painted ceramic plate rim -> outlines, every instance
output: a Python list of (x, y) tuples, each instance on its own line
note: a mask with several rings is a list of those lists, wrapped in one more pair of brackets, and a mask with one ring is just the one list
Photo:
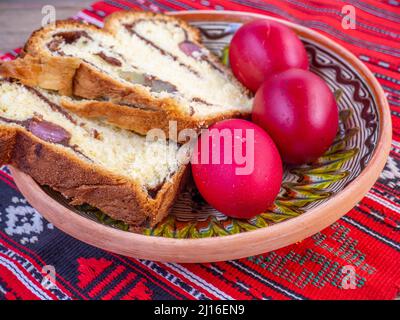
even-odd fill
[(206, 17), (214, 16), (220, 17), (219, 21), (249, 21), (255, 18), (265, 18), (278, 21), (294, 29), (297, 33), (311, 37), (315, 41), (323, 44), (325, 48), (335, 51), (342, 59), (351, 64), (367, 82), (375, 98), (380, 115), (380, 130), (377, 145), (368, 164), (361, 174), (342, 190), (333, 196), (326, 202), (317, 207), (310, 210), (297, 217), (260, 229), (227, 236), (196, 239), (175, 239), (130, 233), (106, 226), (81, 216), (63, 206), (44, 192), (31, 177), (12, 167), (10, 168), (17, 186), (30, 203), (34, 207), (47, 219), (64, 232), (80, 240), (100, 248), (124, 255), (142, 259), (169, 262), (210, 262), (236, 259), (271, 251), (300, 241), (312, 235), (333, 223), (355, 206), (375, 183), (386, 162), (390, 150), (392, 129), (391, 124), (390, 110), (382, 88), (372, 73), (358, 58), (341, 46), (320, 33), (299, 25), (276, 18), (260, 14), (228, 11), (182, 11), (168, 13), (189, 20), (206, 21)]

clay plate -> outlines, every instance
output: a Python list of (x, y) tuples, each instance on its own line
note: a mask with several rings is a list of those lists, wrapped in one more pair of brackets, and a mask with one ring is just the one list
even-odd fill
[(340, 131), (330, 150), (313, 165), (286, 168), (281, 191), (273, 207), (268, 211), (250, 220), (240, 220), (228, 218), (207, 205), (193, 186), (189, 186), (181, 195), (168, 218), (153, 228), (145, 229), (141, 235), (125, 231), (126, 227), (121, 223), (110, 219), (100, 212), (86, 207), (72, 207), (68, 201), (52, 190), (40, 187), (28, 176), (11, 167), (16, 184), (27, 199), (42, 215), (60, 229), (74, 237), (97, 247), (128, 256), (144, 259), (173, 262), (208, 262), (234, 259), (259, 254), (289, 245), (312, 235), (333, 223), (356, 205), (375, 182), (383, 168), (390, 150), (391, 138), (391, 120), (389, 108), (383, 90), (371, 72), (350, 52), (326, 37), (314, 31), (286, 21), (255, 14), (232, 12), (201, 11), (171, 13), (200, 28), (207, 47), (225, 60), (232, 35), (242, 23), (261, 18), (276, 20), (291, 27), (301, 38), (308, 52), (312, 71), (324, 78), (333, 91), (340, 92)]

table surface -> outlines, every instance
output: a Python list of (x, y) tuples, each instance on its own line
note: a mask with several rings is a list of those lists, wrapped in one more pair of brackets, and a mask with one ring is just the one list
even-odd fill
[[(87, 6), (94, 1), (82, 0), (28, 0), (0, 0), (0, 51), (4, 52), (14, 49), (23, 45), (33, 30), (40, 28), (43, 17), (42, 10), (43, 6), (48, 5), (53, 5), (56, 10), (56, 19), (65, 19), (75, 14), (83, 8)], [(21, 12), (23, 12), (23, 16), (21, 16)]]

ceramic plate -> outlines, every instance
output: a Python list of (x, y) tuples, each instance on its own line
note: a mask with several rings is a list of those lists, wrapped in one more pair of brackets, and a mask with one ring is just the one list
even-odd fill
[(240, 220), (227, 217), (215, 210), (205, 202), (192, 184), (181, 194), (169, 216), (155, 227), (144, 229), (141, 235), (126, 231), (127, 225), (109, 218), (97, 210), (87, 206), (73, 207), (59, 194), (47, 188), (41, 188), (29, 177), (15, 169), (11, 169), (17, 185), (33, 206), (55, 225), (69, 234), (93, 245), (128, 256), (163, 261), (186, 262), (206, 262), (240, 258), (276, 249), (304, 239), (336, 221), (356, 204), (376, 181), (386, 161), (389, 151), (391, 139), (391, 122), (389, 108), (382, 89), (372, 74), (357, 58), (342, 47), (316, 32), (294, 24), (261, 15), (233, 12), (178, 12), (172, 14), (186, 20), (201, 30), (204, 44), (226, 63), (230, 40), (234, 32), (245, 22), (260, 18), (267, 18), (279, 21), (291, 27), (301, 38), (308, 52), (311, 70), (324, 79), (337, 96), (340, 115), (340, 130), (331, 148), (312, 165), (286, 167), (281, 191), (272, 208), (250, 220)]

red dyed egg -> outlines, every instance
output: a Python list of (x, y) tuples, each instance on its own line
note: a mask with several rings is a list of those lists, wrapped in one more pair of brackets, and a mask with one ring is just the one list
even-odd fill
[(268, 20), (257, 20), (244, 25), (235, 33), (230, 45), (229, 54), (230, 64), (234, 74), (239, 81), (249, 89), (254, 92), (260, 87), (263, 81), (274, 73), (293, 68), (297, 68), (308, 69), (308, 60), (306, 51), (301, 41), (296, 34), (291, 29), (280, 23)]
[(279, 192), (283, 174), (281, 158), (273, 141), (263, 129), (248, 121), (237, 119), (220, 121), (211, 127), (200, 136), (192, 158), (192, 169), (194, 180), (199, 191), (206, 201), (216, 209), (229, 216), (239, 218), (250, 218), (265, 211), (274, 201)]
[(323, 79), (309, 71), (300, 69), (290, 69), (267, 79), (256, 93), (252, 114), (252, 120), (267, 131), (276, 144), (281, 154), (283, 161), (292, 164), (301, 164), (311, 162), (322, 156), (332, 143), (338, 131), (338, 108), (333, 93)]

